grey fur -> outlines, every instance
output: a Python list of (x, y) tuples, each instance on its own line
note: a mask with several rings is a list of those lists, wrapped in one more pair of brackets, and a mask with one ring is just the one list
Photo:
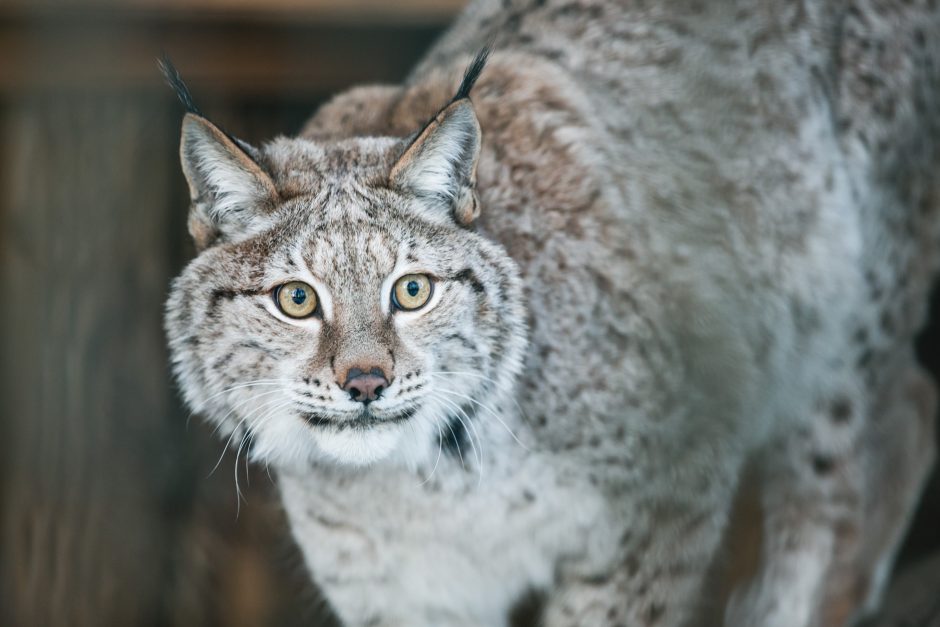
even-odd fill
[[(209, 244), (174, 283), (166, 314), (173, 362), (186, 402), (238, 442), (245, 431), (253, 433), (252, 456), (274, 466), (295, 537), (315, 578), (346, 625), (504, 625), (512, 603), (532, 587), (546, 591), (544, 625), (685, 625), (704, 616), (703, 578), (717, 554), (745, 464), (758, 470), (765, 524), (762, 559), (755, 577), (739, 587), (725, 613), (726, 624), (792, 627), (848, 624), (875, 607), (899, 540), (933, 458), (934, 387), (914, 360), (911, 340), (922, 324), (940, 242), (939, 123), (940, 15), (923, 3), (855, 2), (478, 2), (472, 4), (404, 85), (355, 88), (323, 107), (297, 138), (280, 138), (259, 149), (258, 169), (270, 178), (278, 199), (213, 240), (203, 228), (212, 212), (194, 191), (194, 234)], [(408, 171), (408, 138), (447, 105), (471, 56), (487, 41), (495, 51), (472, 94), (483, 144), (464, 161), (469, 178), (452, 205), (412, 194), (391, 175)], [(362, 425), (338, 385), (343, 368), (374, 363), (395, 376), (370, 428)], [(270, 290), (288, 280), (305, 280), (322, 291), (323, 317), (295, 323), (277, 312)], [(415, 314), (392, 313), (388, 289), (396, 277), (415, 270), (438, 277), (431, 305)], [(453, 126), (440, 123), (424, 139), (447, 148)], [(462, 421), (465, 433), (444, 433)]]

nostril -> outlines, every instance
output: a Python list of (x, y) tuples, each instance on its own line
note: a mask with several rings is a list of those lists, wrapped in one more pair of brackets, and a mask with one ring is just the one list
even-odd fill
[(368, 369), (350, 368), (342, 388), (348, 392), (351, 400), (364, 403), (368, 403), (379, 399), (383, 393), (390, 385), (390, 381), (386, 378), (383, 370), (376, 367)]

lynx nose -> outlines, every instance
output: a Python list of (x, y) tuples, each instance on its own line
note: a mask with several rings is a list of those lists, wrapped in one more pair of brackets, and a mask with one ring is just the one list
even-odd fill
[(373, 367), (367, 372), (354, 366), (347, 371), (345, 382), (342, 387), (349, 393), (351, 400), (367, 403), (378, 399), (384, 390), (389, 386), (389, 382), (383, 370), (378, 367)]

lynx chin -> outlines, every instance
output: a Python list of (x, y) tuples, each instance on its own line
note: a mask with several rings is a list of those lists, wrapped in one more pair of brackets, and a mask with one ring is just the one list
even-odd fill
[[(622, 3), (591, 0), (475, 0), (402, 85), (355, 87), (323, 106), (299, 134), (254, 147), (225, 133), (201, 114), (168, 60), (162, 69), (188, 109), (182, 125), (181, 160), (191, 194), (189, 229), (200, 253), (173, 283), (165, 318), (174, 369), (187, 405), (214, 424), (228, 442), (274, 470), (292, 529), (312, 576), (344, 626), (506, 626), (518, 600), (537, 593), (545, 627), (710, 625), (803, 627), (853, 624), (875, 609), (932, 459), (935, 388), (915, 360), (912, 341), (923, 322), (940, 244), (940, 14), (923, 3), (853, 0)], [(727, 530), (744, 477), (763, 515), (759, 564), (717, 603), (710, 579), (744, 549)]]

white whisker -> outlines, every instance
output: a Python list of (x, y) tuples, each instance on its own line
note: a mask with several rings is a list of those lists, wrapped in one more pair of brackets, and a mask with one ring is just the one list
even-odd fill
[[(204, 405), (222, 395), (238, 389), (263, 385), (277, 385), (283, 381), (279, 379), (260, 379), (251, 381), (244, 382), (231, 386), (211, 395), (199, 404)], [(192, 418), (198, 411), (190, 411), (187, 417), (186, 425), (187, 431)]]
[[(238, 421), (224, 444), (219, 458), (210, 472), (208, 476), (211, 476), (218, 468), (226, 452), (230, 446), (233, 438), (237, 433), (242, 424), (244, 424), (248, 418), (248, 415)], [(280, 392), (280, 390), (275, 390), (258, 394), (250, 398), (237, 403), (222, 419), (213, 431), (213, 436), (224, 424), (225, 419), (235, 411), (239, 407), (244, 405), (249, 402), (256, 400), (264, 396), (268, 396)], [(264, 401), (263, 408), (270, 402)]]
[(437, 468), (441, 458), (443, 446), (443, 436), (442, 431), (439, 424), (437, 425), (439, 444), (439, 451), (434, 465), (430, 473), (426, 479), (419, 484), (419, 487), (424, 485), (430, 481), (434, 474)]
[[(436, 371), (424, 373), (430, 376), (436, 376), (439, 378), (444, 378), (439, 375), (456, 375), (474, 377), (481, 379), (493, 384), (497, 389), (500, 385), (498, 382), (490, 377), (477, 373), (465, 371)], [(509, 396), (510, 399), (519, 411), (522, 418), (527, 422), (529, 422), (529, 418), (522, 407), (515, 398)]]
[(442, 388), (434, 391), (441, 392), (465, 399), (488, 411), (506, 430), (519, 446), (528, 452), (532, 452), (516, 435), (509, 427), (499, 416), (496, 411), (489, 406), (467, 395)]
[(211, 395), (203, 400), (201, 404), (204, 404), (209, 401), (213, 400), (219, 396), (238, 389), (249, 387), (265, 385), (275, 385), (284, 383), (284, 379), (258, 379), (252, 381), (244, 382), (231, 386)]
[[(267, 412), (252, 425), (251, 424), (247, 427), (245, 435), (240, 443), (236, 452), (235, 465), (235, 482), (237, 502), (236, 518), (240, 512), (240, 503), (243, 498), (243, 495), (240, 489), (238, 477), (238, 463), (241, 451), (246, 444), (257, 430), (273, 417), (275, 413), (284, 408), (289, 406), (293, 401), (289, 399), (278, 404)], [(246, 459), (246, 482), (248, 481), (247, 468), (247, 456)]]
[(262, 397), (281, 392), (282, 390), (278, 389), (261, 393), (235, 403), (227, 413), (219, 420), (217, 425), (211, 435), (215, 435), (224, 425), (227, 418), (239, 408), (253, 401)]
[[(472, 423), (472, 420), (463, 408), (451, 401), (442, 397), (437, 397), (438, 400), (447, 404), (454, 408), (467, 419), (466, 423), (459, 415), (455, 414), (454, 415), (467, 432), (468, 438), (472, 449), (479, 460), (479, 478), (478, 485), (482, 485), (483, 471), (483, 442)], [(480, 443), (479, 452), (474, 441), (474, 434)]]
[[(448, 422), (446, 426), (450, 432), (452, 437), (460, 459), (462, 468), (466, 469), (466, 465), (459, 442), (459, 439), (453, 429), (449, 422)], [(435, 400), (446, 402), (446, 399), (442, 399), (435, 396)]]
[(486, 380), (494, 384), (498, 384), (498, 382), (490, 377), (475, 372), (465, 371), (428, 371), (423, 374), (434, 375), (461, 375), (470, 376)]

